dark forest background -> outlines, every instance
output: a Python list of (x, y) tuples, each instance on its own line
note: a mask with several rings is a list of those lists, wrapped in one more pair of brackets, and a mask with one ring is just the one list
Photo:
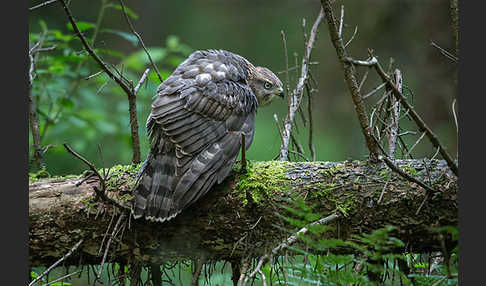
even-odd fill
[[(57, 2), (29, 12), (29, 46), (33, 45), (43, 30), (55, 41), (64, 42), (67, 48), (61, 48), (61, 43), (54, 51), (41, 53), (36, 64), (37, 74), (32, 93), (38, 103), (40, 128), (43, 146), (48, 146), (44, 156), (48, 173), (55, 175), (78, 173), (86, 168), (63, 149), (62, 143), (66, 142), (88, 159), (99, 166), (100, 162), (97, 145), (101, 145), (105, 166), (130, 163), (132, 156), (127, 100), (122, 90), (113, 82), (109, 83), (97, 94), (108, 78), (104, 73), (87, 81), (83, 78), (99, 71), (91, 58), (81, 53), (81, 44), (70, 29), (66, 15)], [(307, 34), (320, 8), (320, 2), (312, 0), (290, 1), (143, 1), (125, 0), (125, 4), (130, 10), (134, 26), (151, 52), (164, 78), (192, 51), (200, 49), (225, 49), (244, 56), (254, 64), (269, 67), (284, 81), (285, 60), (280, 30), (286, 33), (290, 67), (294, 66), (294, 53), (298, 54), (299, 63), (304, 50), (302, 19), (306, 19)], [(457, 136), (452, 109), (455, 93), (457, 66), (431, 45), (432, 41), (447, 51), (454, 51), (455, 43), (452, 34), (449, 0), (414, 0), (370, 1), (337, 1), (335, 8), (345, 3), (344, 38), (349, 39), (358, 25), (357, 35), (347, 49), (354, 58), (366, 59), (368, 47), (373, 50), (385, 67), (393, 57), (395, 67), (402, 71), (405, 90), (415, 108), (452, 154), (457, 153)], [(312, 58), (312, 76), (318, 82), (319, 91), (315, 95), (312, 107), (314, 119), (314, 143), (318, 160), (337, 161), (348, 159), (364, 160), (368, 153), (340, 66), (328, 35), (327, 25), (321, 25)], [(95, 28), (103, 1), (71, 1), (70, 6), (77, 21), (86, 22), (85, 35), (90, 39), (96, 31), (94, 47), (99, 50), (105, 61), (123, 68), (124, 74), (136, 83), (149, 65), (138, 41), (131, 33), (118, 7), (105, 8), (99, 29)], [(280, 150), (280, 138), (274, 119), (274, 113), (281, 119), (287, 114), (287, 100), (276, 100), (272, 106), (260, 109), (257, 116), (255, 139), (246, 156), (251, 160), (272, 160)], [(149, 79), (138, 93), (137, 108), (142, 159), (148, 154), (148, 144), (144, 125), (150, 110), (151, 101), (159, 82), (152, 71)], [(411, 152), (414, 157), (431, 157), (434, 152), (425, 139)], [(305, 144), (308, 131), (299, 120), (300, 131), (298, 136)], [(410, 147), (421, 134), (403, 136)], [(371, 90), (378, 81), (368, 81), (362, 89), (366, 92)], [(291, 83), (295, 85), (296, 73), (291, 71)], [(31, 7), (44, 1), (30, 1)], [(31, 164), (30, 171), (35, 171), (35, 165)], [(381, 97), (382, 92), (373, 96)]]

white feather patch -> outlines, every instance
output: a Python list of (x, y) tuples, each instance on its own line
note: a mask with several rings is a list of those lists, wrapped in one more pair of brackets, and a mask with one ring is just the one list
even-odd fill
[(227, 72), (228, 70), (227, 66), (225, 64), (221, 64), (218, 69), (219, 70), (223, 72)]
[(207, 72), (209, 72), (213, 70), (214, 69), (214, 65), (211, 63), (209, 64), (204, 67), (204, 71)]
[(196, 76), (196, 82), (199, 84), (205, 84), (211, 80), (212, 78), (210, 74), (206, 73), (203, 73)]
[(220, 71), (219, 71), (215, 73), (214, 74), (217, 80), (220, 80), (225, 78), (226, 74), (224, 72)]

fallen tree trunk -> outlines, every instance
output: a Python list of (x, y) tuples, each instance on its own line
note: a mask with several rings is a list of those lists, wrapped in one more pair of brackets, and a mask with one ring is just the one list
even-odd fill
[[(356, 161), (336, 162), (253, 162), (248, 165), (246, 174), (237, 171), (198, 202), (171, 221), (164, 223), (152, 223), (142, 219), (126, 221), (111, 244), (106, 261), (125, 263), (161, 264), (171, 261), (204, 256), (209, 259), (235, 261), (244, 255), (258, 256), (271, 249), (289, 234), (274, 226), (289, 227), (277, 213), (289, 215), (281, 206), (290, 205), (297, 195), (316, 206), (315, 210), (325, 216), (331, 213), (339, 213), (339, 218), (331, 223), (333, 230), (325, 233), (326, 237), (347, 239), (353, 234), (367, 233), (387, 225), (393, 225), (398, 228), (393, 234), (407, 245), (407, 249), (416, 252), (441, 250), (441, 244), (434, 229), (443, 226), (457, 226), (458, 220), (457, 196), (458, 192), (457, 177), (452, 174), (443, 160), (397, 160), (396, 164), (402, 169), (433, 188), (434, 193), (428, 193), (422, 188), (393, 173), (384, 165)], [(115, 208), (93, 200), (94, 196), (93, 186), (98, 186), (98, 180), (94, 177), (85, 180), (81, 177), (41, 179), (29, 185), (29, 266), (49, 265), (67, 253), (79, 240), (84, 239), (80, 247), (62, 263), (67, 265), (90, 264), (99, 264), (103, 256), (102, 243), (105, 247), (120, 212)], [(129, 206), (129, 191), (137, 170), (133, 167), (116, 166), (112, 168), (108, 181), (108, 195)]]

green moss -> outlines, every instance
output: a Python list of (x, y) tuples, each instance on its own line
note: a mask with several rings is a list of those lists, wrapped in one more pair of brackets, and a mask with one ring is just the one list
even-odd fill
[[(129, 188), (131, 189), (136, 181), (132, 179), (134, 175), (138, 173), (139, 170), (143, 163), (138, 164), (120, 165), (115, 165), (108, 169), (107, 168), (103, 169), (99, 169), (98, 172), (103, 176), (105, 170), (106, 174), (109, 170), (108, 178), (105, 183), (108, 191), (116, 191), (120, 185), (129, 182)], [(125, 176), (127, 175), (131, 175), (133, 176)]]
[(398, 167), (403, 170), (403, 171), (413, 176), (417, 176), (422, 174), (423, 170), (422, 171), (418, 171), (412, 166), (412, 162), (406, 164)]
[(248, 162), (246, 172), (239, 175), (235, 189), (239, 197), (243, 198), (243, 202), (246, 206), (247, 202), (246, 196), (248, 191), (254, 202), (258, 203), (262, 202), (265, 198), (272, 198), (276, 192), (288, 192), (290, 189), (290, 179), (287, 178), (285, 174), (288, 167), (292, 163), (279, 161), (268, 161), (264, 162)]
[(31, 184), (35, 182), (40, 179), (45, 178), (50, 178), (51, 176), (44, 167), (34, 173), (29, 173), (29, 184)]
[(49, 172), (44, 168), (43, 168), (38, 171), (34, 173), (29, 173), (29, 184), (31, 184), (38, 181), (38, 180), (47, 178), (51, 179), (60, 180), (64, 180), (74, 178), (78, 178), (82, 175), (73, 175), (55, 176), (51, 176)]

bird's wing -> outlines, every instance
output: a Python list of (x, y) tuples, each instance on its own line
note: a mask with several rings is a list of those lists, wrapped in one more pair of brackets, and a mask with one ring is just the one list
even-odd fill
[(168, 140), (176, 146), (177, 167), (176, 174), (179, 178), (173, 192), (174, 209), (182, 209), (196, 200), (202, 195), (216, 182), (220, 182), (228, 175), (241, 147), (241, 132), (245, 133), (248, 147), (253, 139), (253, 122), (257, 104), (256, 98), (247, 84), (244, 67), (235, 63), (234, 59), (223, 54), (194, 55), (179, 66), (176, 70), (158, 89), (158, 96), (152, 104), (152, 111), (147, 121), (147, 127), (153, 147), (159, 146), (164, 140)]

